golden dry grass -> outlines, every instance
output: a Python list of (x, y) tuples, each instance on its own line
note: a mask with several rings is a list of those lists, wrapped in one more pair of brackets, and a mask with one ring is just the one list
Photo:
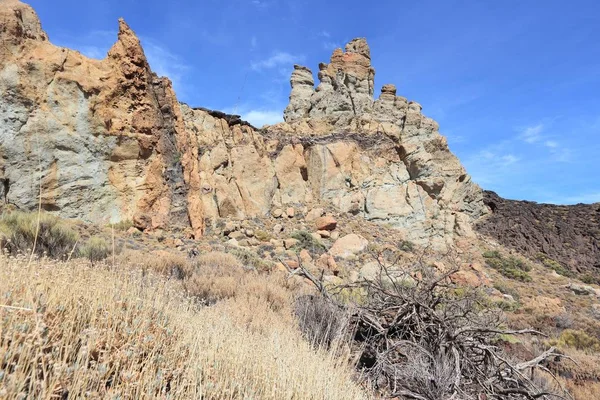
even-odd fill
[[(93, 269), (84, 260), (65, 263), (46, 261), (35, 262), (28, 269), (26, 260), (0, 256), (0, 399), (30, 398), (43, 399), (60, 398), (68, 393), (68, 398), (175, 399), (360, 399), (369, 397), (352, 381), (353, 370), (348, 363), (325, 351), (314, 351), (301, 336), (294, 323), (288, 305), (281, 299), (274, 300), (265, 295), (265, 288), (274, 285), (275, 281), (258, 282), (263, 277), (253, 276), (239, 283), (238, 296), (232, 296), (209, 307), (200, 307), (193, 298), (185, 295), (180, 281), (172, 280), (123, 265), (112, 268), (102, 265)], [(272, 301), (282, 302), (280, 307), (272, 307)]]

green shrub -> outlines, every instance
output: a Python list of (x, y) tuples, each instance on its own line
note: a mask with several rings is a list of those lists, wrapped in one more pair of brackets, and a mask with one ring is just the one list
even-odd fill
[(130, 220), (124, 220), (112, 225), (113, 228), (118, 231), (126, 231), (132, 227), (134, 226), (132, 221)]
[(582, 277), (581, 280), (583, 282), (587, 284), (593, 284), (600, 285), (600, 276), (595, 276), (592, 274), (588, 273)]
[(586, 332), (579, 330), (568, 329), (563, 331), (558, 339), (551, 341), (551, 344), (561, 347), (570, 347), (575, 348), (579, 350), (583, 350), (596, 352), (600, 352), (600, 340), (587, 334)]
[(544, 266), (553, 270), (558, 274), (563, 276), (570, 277), (574, 276), (573, 272), (566, 268), (558, 262), (546, 256), (545, 254), (539, 253), (536, 257), (537, 260), (541, 262)]
[(503, 294), (511, 295), (516, 302), (520, 302), (520, 296), (517, 290), (508, 286), (505, 284), (500, 282), (496, 282), (493, 286), (494, 288)]
[(49, 257), (58, 259), (66, 257), (71, 252), (78, 240), (78, 234), (58, 218), (50, 214), (42, 213), (39, 216), (39, 232), (38, 229), (38, 213), (11, 212), (0, 217), (0, 246), (5, 249), (11, 254), (24, 253), (30, 252), (33, 247), (36, 236), (36, 232), (38, 233), (35, 251), (37, 255), (46, 255)]
[(296, 231), (290, 236), (299, 241), (294, 247), (298, 250), (305, 249), (312, 254), (320, 254), (324, 253), (327, 249), (325, 245), (315, 238), (309, 232), (305, 231)]
[(271, 234), (270, 234), (267, 232), (260, 230), (259, 230), (255, 232), (255, 237), (262, 242), (269, 242), (272, 238)]
[(529, 282), (533, 279), (531, 277), (527, 272), (531, 271), (531, 266), (519, 259), (513, 256), (507, 257), (502, 256), (498, 251), (487, 251), (482, 255), (486, 260), (486, 264), (490, 267), (497, 270), (504, 276), (508, 278), (524, 282)]
[(414, 250), (415, 246), (413, 242), (406, 240), (402, 240), (399, 244), (399, 249), (406, 252), (411, 252)]
[(260, 257), (254, 253), (249, 251), (242, 248), (230, 248), (226, 252), (234, 256), (242, 263), (244, 267), (249, 268), (253, 268), (259, 271), (270, 271), (274, 264)]
[(90, 260), (91, 263), (94, 264), (107, 258), (111, 253), (111, 247), (103, 238), (99, 237), (93, 237), (88, 240), (86, 244), (82, 247), (80, 252), (82, 256)]

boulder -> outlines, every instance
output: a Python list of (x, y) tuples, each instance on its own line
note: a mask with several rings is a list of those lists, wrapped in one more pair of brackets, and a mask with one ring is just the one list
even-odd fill
[(334, 231), (337, 225), (337, 221), (331, 216), (323, 216), (325, 217), (320, 217), (315, 220), (315, 226), (318, 231)]
[(368, 241), (364, 238), (356, 234), (349, 234), (337, 240), (328, 252), (335, 257), (339, 257), (344, 259), (349, 258), (362, 252), (366, 249), (368, 245)]

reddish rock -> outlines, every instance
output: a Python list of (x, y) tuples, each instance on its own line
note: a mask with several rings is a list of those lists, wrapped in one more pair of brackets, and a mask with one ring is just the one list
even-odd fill
[(334, 231), (337, 225), (337, 221), (331, 216), (323, 216), (325, 217), (320, 217), (315, 220), (315, 226), (318, 231)]

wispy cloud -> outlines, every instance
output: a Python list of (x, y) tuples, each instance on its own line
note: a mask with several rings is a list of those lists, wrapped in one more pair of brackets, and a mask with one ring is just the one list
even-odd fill
[(542, 133), (544, 130), (544, 125), (540, 123), (534, 126), (531, 126), (524, 128), (519, 136), (520, 139), (526, 142), (531, 144), (539, 142), (542, 138)]
[(254, 6), (258, 8), (266, 8), (271, 4), (267, 1), (263, 0), (252, 0), (251, 3)]
[(256, 71), (262, 71), (267, 69), (271, 69), (283, 66), (291, 68), (293, 64), (304, 61), (305, 57), (302, 55), (294, 55), (287, 52), (276, 52), (268, 58), (258, 61), (252, 63), (251, 68)]
[(291, 54), (283, 51), (280, 51), (263, 60), (252, 62), (252, 69), (256, 71), (262, 71), (266, 69), (270, 69), (282, 66), (287, 66), (291, 67), (295, 63), (304, 61), (304, 56)]
[(518, 155), (506, 152), (505, 146), (501, 144), (479, 151), (464, 161), (465, 166), (476, 182), (486, 185), (498, 182), (500, 180), (506, 180), (508, 176), (517, 172), (518, 163), (522, 160)]

